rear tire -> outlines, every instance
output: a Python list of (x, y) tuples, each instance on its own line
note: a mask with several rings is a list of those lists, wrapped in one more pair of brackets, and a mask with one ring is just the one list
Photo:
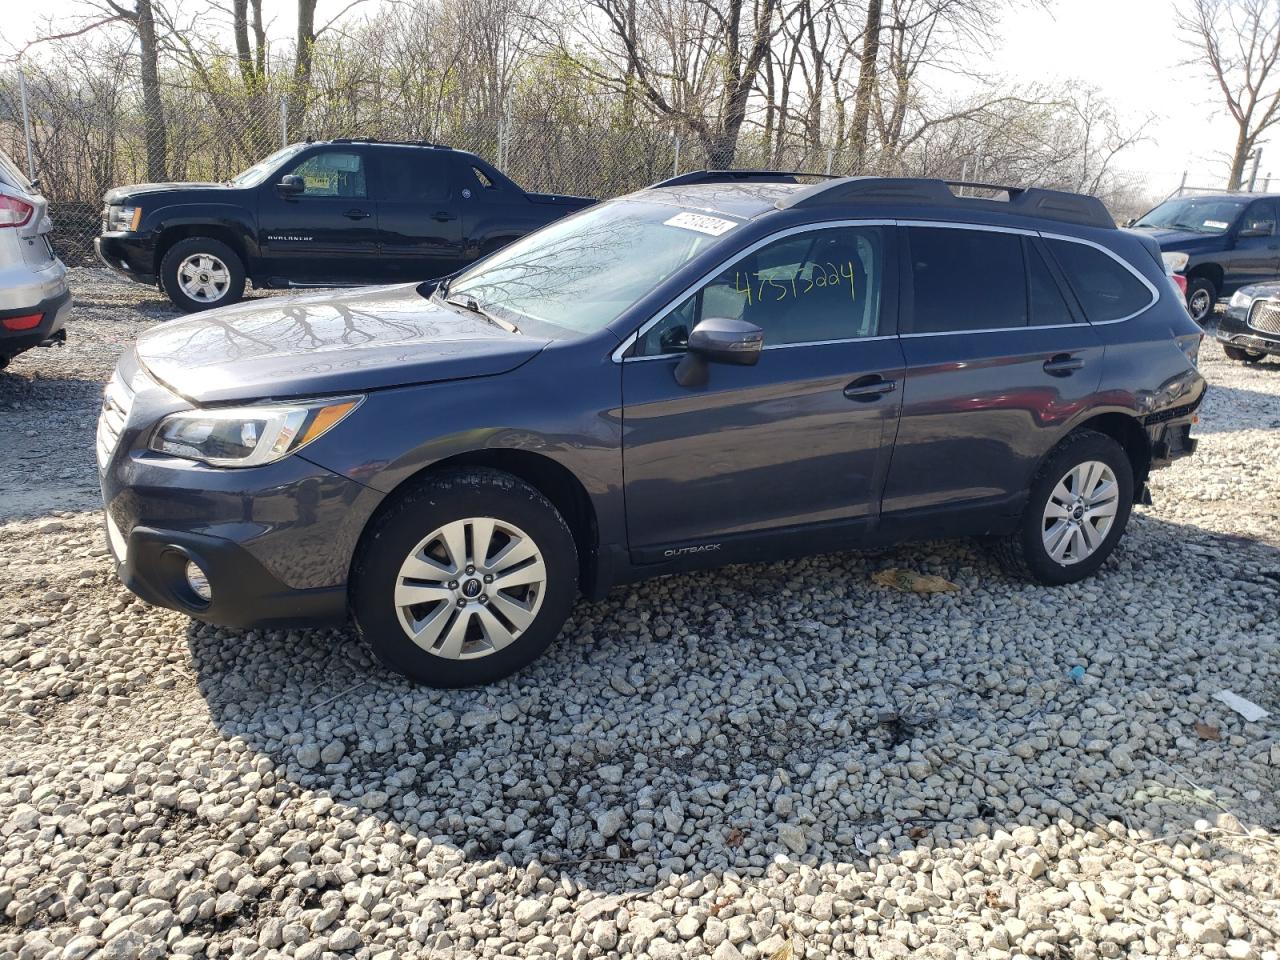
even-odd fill
[(1264, 358), (1265, 353), (1261, 351), (1251, 351), (1244, 348), (1223, 344), (1223, 351), (1228, 358), (1234, 360), (1247, 363), (1256, 363)]
[(1213, 282), (1204, 277), (1189, 278), (1186, 296), (1187, 309), (1193, 320), (1202, 325), (1206, 323), (1213, 314), (1217, 299), (1217, 290)]
[(1062, 585), (1088, 578), (1104, 564), (1123, 535), (1132, 507), (1134, 487), (1132, 466), (1124, 449), (1110, 436), (1083, 428), (1069, 435), (1049, 454), (1032, 482), (1028, 503), (1017, 532), (994, 542), (995, 555), (1007, 572), (1046, 585)]
[(202, 311), (235, 303), (242, 298), (245, 286), (245, 272), (242, 260), (232, 248), (221, 241), (207, 237), (189, 237), (175, 243), (166, 253), (161, 263), (160, 274), (161, 287), (173, 303), (180, 309), (188, 313)]
[(366, 531), (352, 571), (351, 604), (358, 631), (385, 665), (411, 679), (433, 687), (452, 688), (489, 683), (518, 671), (540, 655), (558, 635), (578, 595), (578, 556), (572, 532), (556, 509), (537, 489), (509, 474), (488, 467), (442, 472), (401, 495)]

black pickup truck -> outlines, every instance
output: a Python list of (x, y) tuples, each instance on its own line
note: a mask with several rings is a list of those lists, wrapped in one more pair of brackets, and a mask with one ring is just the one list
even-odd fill
[(434, 144), (339, 139), (286, 146), (225, 183), (165, 183), (117, 187), (106, 193), (101, 235), (94, 241), (98, 255), (108, 266), (136, 282), (159, 285), (183, 311), (203, 310), (237, 301), (247, 281), (264, 288), (332, 286), (424, 280), (447, 275), (508, 243), (594, 201), (588, 198), (529, 193), (475, 154)]

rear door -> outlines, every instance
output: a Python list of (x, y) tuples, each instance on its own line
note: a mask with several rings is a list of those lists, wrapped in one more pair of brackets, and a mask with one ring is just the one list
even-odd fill
[(924, 224), (900, 228), (906, 253), (902, 343), (907, 368), (902, 412), (883, 500), (886, 524), (894, 512), (944, 524), (977, 524), (977, 530), (938, 526), (937, 533), (979, 532), (990, 518), (1018, 511), (1037, 463), (1100, 382), (1103, 348), (1098, 336), (1063, 289), (1057, 269), (1039, 237), (1031, 233), (968, 225)]
[(452, 272), (465, 264), (459, 189), (451, 152), (426, 147), (381, 145), (370, 150), (375, 175), (373, 181), (377, 202), (381, 251), (379, 259), (380, 278), (391, 281), (417, 281), (435, 278)]
[[(636, 562), (658, 561), (710, 549), (726, 560), (744, 541), (720, 543), (721, 538), (781, 531), (803, 525), (829, 524), (851, 531), (875, 514), (899, 405), (902, 358), (898, 340), (883, 329), (896, 315), (892, 226), (878, 224), (820, 225), (770, 242), (742, 256), (643, 331), (623, 364), (625, 502), (629, 543)], [(703, 387), (682, 387), (673, 376), (691, 329), (707, 317), (738, 317), (763, 328), (765, 345), (757, 366), (711, 364)]]
[[(297, 160), (259, 188), (258, 239), (267, 277), (305, 283), (334, 285), (365, 282), (377, 278), (377, 221), (375, 203), (369, 195), (367, 159), (363, 145), (328, 145), (300, 154)], [(278, 181), (286, 174), (302, 176), (306, 189), (299, 195), (286, 195), (279, 190)]]

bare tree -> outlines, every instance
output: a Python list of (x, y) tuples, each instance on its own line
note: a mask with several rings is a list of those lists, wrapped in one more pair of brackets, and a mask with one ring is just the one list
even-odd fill
[(1280, 118), (1280, 74), (1276, 71), (1280, 56), (1280, 5), (1274, 0), (1190, 0), (1189, 5), (1177, 12), (1177, 22), (1186, 42), (1195, 51), (1193, 61), (1205, 68), (1215, 81), (1236, 125), (1237, 134), (1230, 161), (1229, 188), (1238, 189), (1243, 182), (1246, 160), (1261, 138)]

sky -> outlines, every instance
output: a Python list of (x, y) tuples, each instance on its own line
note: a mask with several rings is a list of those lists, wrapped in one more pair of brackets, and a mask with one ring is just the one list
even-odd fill
[[(1116, 157), (1115, 167), (1143, 174), (1152, 194), (1172, 193), (1186, 170), (1188, 186), (1224, 186), (1227, 165), (1225, 154), (1234, 141), (1235, 127), (1211, 80), (1198, 67), (1186, 65), (1190, 50), (1180, 40), (1173, 16), (1175, 0), (1049, 0), (1045, 6), (1007, 14), (999, 21), (993, 55), (981, 57), (981, 67), (1014, 82), (1083, 82), (1097, 87), (1122, 115), (1136, 122), (1153, 115), (1145, 140)], [(50, 16), (64, 23), (85, 5), (77, 0), (2, 0), (0, 48), (18, 48), (41, 33), (43, 19)], [(294, 0), (264, 0), (272, 37), (289, 38), (294, 28)], [(1273, 170), (1280, 184), (1280, 136), (1274, 146), (1264, 143), (1258, 181)], [(317, 21), (322, 22), (345, 7), (347, 0), (320, 0)]]

